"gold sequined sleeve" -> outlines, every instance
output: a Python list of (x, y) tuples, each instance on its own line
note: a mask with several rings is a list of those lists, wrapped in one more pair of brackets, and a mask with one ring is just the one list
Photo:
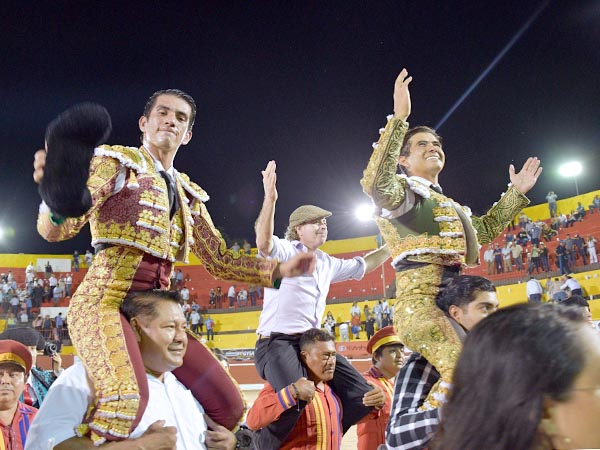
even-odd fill
[(513, 186), (511, 185), (507, 191), (500, 199), (484, 216), (472, 218), (473, 227), (477, 230), (479, 243), (483, 245), (490, 243), (501, 233), (521, 210), (530, 203), (529, 199)]
[(384, 208), (388, 210), (395, 210), (401, 205), (405, 197), (405, 182), (396, 173), (403, 138), (408, 128), (408, 123), (399, 119), (391, 118), (384, 129), (368, 163), (361, 180), (362, 189), (373, 201), (378, 208)]
[(200, 214), (194, 216), (193, 234), (194, 240), (191, 250), (200, 260), (210, 274), (216, 278), (257, 284), (265, 286), (272, 286), (272, 276), (278, 262), (274, 260), (268, 260), (244, 254), (234, 254), (232, 250), (228, 249), (226, 243), (214, 225), (210, 216), (204, 204), (200, 202)]
[(87, 185), (92, 197), (92, 206), (85, 215), (75, 218), (68, 218), (62, 223), (58, 225), (53, 224), (50, 219), (50, 211), (44, 203), (40, 208), (37, 221), (37, 229), (39, 234), (45, 239), (50, 242), (56, 242), (66, 240), (76, 236), (83, 227), (88, 221), (93, 212), (97, 209), (113, 194), (117, 176), (120, 170), (120, 164), (118, 160), (107, 157), (94, 157), (91, 162), (90, 169), (90, 176), (88, 180)]

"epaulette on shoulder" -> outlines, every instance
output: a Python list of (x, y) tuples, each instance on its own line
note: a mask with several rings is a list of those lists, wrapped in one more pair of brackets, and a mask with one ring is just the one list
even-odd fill
[(113, 146), (105, 145), (95, 148), (95, 156), (103, 156), (113, 158), (117, 160), (125, 166), (132, 169), (139, 174), (147, 173), (147, 160), (139, 148), (117, 145)]
[(210, 197), (200, 186), (190, 180), (189, 176), (183, 173), (177, 171), (176, 174), (182, 186), (185, 190), (187, 192), (199, 201), (204, 202), (208, 201)]

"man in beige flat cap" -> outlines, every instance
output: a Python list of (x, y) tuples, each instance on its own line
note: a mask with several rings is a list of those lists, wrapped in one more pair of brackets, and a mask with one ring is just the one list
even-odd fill
[[(255, 365), (261, 377), (268, 380), (276, 392), (308, 374), (300, 361), (298, 343), (301, 334), (309, 329), (321, 327), (330, 284), (348, 280), (360, 280), (368, 272), (380, 266), (390, 256), (385, 246), (364, 256), (351, 259), (338, 259), (318, 249), (327, 240), (327, 220), (331, 212), (312, 205), (303, 205), (292, 212), (284, 240), (274, 236), (274, 217), (277, 198), (275, 161), (270, 161), (263, 172), (264, 202), (255, 226), (259, 255), (285, 261), (302, 252), (315, 252), (317, 263), (314, 271), (296, 279), (283, 278), (278, 289), (265, 289), (264, 304), (257, 331), (258, 335), (255, 351)], [(335, 374), (330, 386), (341, 399), (343, 407), (343, 432), (370, 412), (376, 395), (380, 395), (380, 389), (370, 387), (358, 372), (341, 356), (337, 354)], [(300, 401), (297, 408), (287, 409), (277, 421), (259, 431), (255, 444), (259, 450), (279, 448), (302, 414), (306, 402)]]

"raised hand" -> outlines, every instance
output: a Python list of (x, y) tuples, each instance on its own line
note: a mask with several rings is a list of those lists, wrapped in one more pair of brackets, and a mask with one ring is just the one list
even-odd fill
[(409, 89), (408, 87), (413, 78), (408, 75), (407, 69), (403, 69), (395, 81), (393, 99), (394, 97), (394, 116), (399, 119), (406, 121), (411, 112), (411, 102)]
[(263, 178), (263, 183), (265, 198), (268, 198), (269, 200), (276, 201), (278, 197), (278, 193), (276, 187), (277, 174), (276, 173), (276, 162), (272, 159), (267, 165), (266, 170), (261, 171)]
[(44, 171), (46, 160), (47, 151), (44, 149), (40, 149), (35, 153), (34, 158), (34, 165), (33, 163), (34, 170), (33, 177), (35, 182), (39, 184), (43, 178)]
[(535, 185), (543, 170), (541, 166), (541, 161), (536, 157), (529, 157), (523, 166), (520, 172), (516, 173), (514, 165), (510, 163), (509, 170), (510, 182), (524, 195)]

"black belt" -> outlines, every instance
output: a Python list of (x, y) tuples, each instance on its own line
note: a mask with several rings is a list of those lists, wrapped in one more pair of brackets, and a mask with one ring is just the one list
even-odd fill
[[(417, 262), (402, 260), (397, 264), (395, 268), (396, 272), (401, 272), (409, 270), (417, 269), (424, 266), (431, 264), (429, 263), (421, 262)], [(443, 266), (442, 279), (452, 278), (456, 278), (461, 274), (462, 268), (459, 264), (454, 266)]]

